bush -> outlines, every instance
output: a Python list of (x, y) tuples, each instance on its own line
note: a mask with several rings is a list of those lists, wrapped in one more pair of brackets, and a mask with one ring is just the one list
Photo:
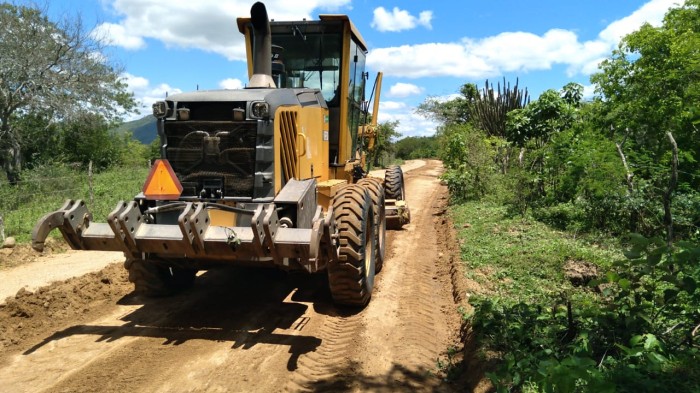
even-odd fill
[(488, 375), (499, 391), (519, 390), (526, 386), (546, 392), (639, 392), (693, 392), (700, 382), (700, 367), (696, 361), (700, 348), (694, 337), (700, 323), (700, 288), (700, 246), (692, 243), (680, 243), (669, 249), (665, 241), (635, 235), (630, 238), (631, 247), (603, 278), (591, 282), (589, 286), (601, 289), (602, 293), (598, 295), (590, 291), (573, 291), (561, 297), (540, 301), (521, 301), (506, 297), (475, 298), (471, 300), (476, 310), (470, 318), (481, 347), (501, 354), (502, 362), (499, 368)]
[(442, 178), (447, 184), (453, 201), (457, 202), (481, 198), (494, 189), (494, 184), (499, 181), (498, 170), (495, 162), (496, 152), (484, 133), (467, 125), (455, 125), (449, 127), (444, 131), (441, 141), (440, 157), (446, 167), (446, 171)]
[(562, 230), (579, 230), (584, 219), (585, 212), (571, 201), (548, 206), (535, 208), (532, 212), (534, 218), (555, 228)]

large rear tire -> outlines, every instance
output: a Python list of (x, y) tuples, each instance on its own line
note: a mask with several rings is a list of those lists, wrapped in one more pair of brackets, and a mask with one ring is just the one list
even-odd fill
[(404, 183), (403, 174), (402, 170), (400, 166), (394, 165), (386, 169), (385, 176), (385, 193), (386, 199), (405, 200), (405, 190)]
[(341, 189), (333, 200), (334, 217), (339, 237), (339, 252), (337, 261), (330, 261), (327, 267), (330, 291), (335, 303), (340, 305), (357, 306), (363, 306), (368, 303), (373, 289), (375, 269), (375, 257), (374, 214), (372, 208), (372, 201), (368, 191), (360, 185), (354, 184)]
[(197, 270), (193, 269), (181, 268), (164, 266), (152, 261), (137, 259), (127, 259), (125, 266), (129, 273), (129, 281), (133, 283), (135, 287), (135, 292), (150, 297), (157, 297), (168, 296), (189, 288), (193, 286), (196, 276)]
[(386, 224), (385, 197), (385, 192), (380, 179), (372, 178), (365, 178), (358, 181), (358, 184), (366, 188), (369, 192), (372, 202), (374, 215), (375, 247), (375, 273), (381, 272), (383, 265), (385, 254)]

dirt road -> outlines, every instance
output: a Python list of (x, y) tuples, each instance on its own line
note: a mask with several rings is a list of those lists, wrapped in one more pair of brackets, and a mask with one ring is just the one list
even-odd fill
[(83, 391), (106, 392), (178, 392), (201, 391), (213, 392), (342, 391), (453, 391), (452, 387), (443, 382), (436, 364), (450, 346), (458, 342), (459, 317), (454, 300), (450, 274), (455, 270), (447, 241), (448, 223), (443, 216), (448, 194), (437, 178), (442, 168), (438, 161), (429, 161), (404, 174), (413, 222), (402, 230), (388, 232), (386, 263), (376, 282), (372, 302), (362, 311), (334, 308), (322, 278), (264, 270), (230, 269), (203, 273), (192, 290), (172, 298), (146, 299), (133, 295), (121, 264), (113, 264), (100, 271), (31, 291), (23, 290), (0, 306), (0, 388), (7, 392), (66, 392)]

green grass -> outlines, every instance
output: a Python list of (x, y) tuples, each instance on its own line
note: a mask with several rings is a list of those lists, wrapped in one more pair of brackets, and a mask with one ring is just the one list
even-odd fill
[(509, 216), (505, 207), (495, 204), (480, 202), (471, 202), (453, 207), (451, 211), (455, 225), (459, 229), (458, 236), (461, 247), (461, 255), (467, 274), (474, 280), (495, 291), (498, 296), (515, 301), (538, 301), (572, 289), (571, 285), (564, 276), (563, 265), (570, 260), (591, 262), (603, 268), (610, 266), (611, 261), (622, 256), (619, 250), (604, 248), (589, 243), (582, 239), (575, 239), (569, 234), (555, 230), (535, 220)]
[[(113, 209), (119, 200), (130, 200), (140, 191), (148, 172), (148, 168), (114, 168), (94, 175), (92, 183), (93, 203), (90, 202), (90, 188), (87, 170), (81, 170), (59, 165), (38, 168), (24, 173), (21, 181), (16, 186), (0, 182), (0, 213), (3, 217), (5, 236), (14, 236), (19, 243), (30, 242), (32, 229), (41, 216), (60, 208), (66, 199), (81, 199), (85, 200), (96, 221), (105, 221), (107, 216)], [(56, 236), (58, 232), (51, 234)]]
[[(656, 251), (642, 251), (639, 257), (626, 258), (614, 239), (594, 238), (577, 238), (574, 234), (553, 229), (530, 218), (513, 217), (499, 204), (480, 201), (451, 207), (450, 213), (457, 229), (466, 279), (476, 281), (482, 288), (471, 285), (474, 296), (469, 298), (474, 310), (464, 316), (474, 333), (477, 354), (498, 360), (486, 374), (499, 391), (591, 392), (604, 391), (634, 392), (639, 391), (697, 392), (700, 369), (697, 365), (698, 345), (687, 341), (684, 331), (691, 331), (697, 324), (697, 275), (697, 260), (700, 250), (689, 244), (677, 245), (672, 259), (675, 269), (668, 273)], [(598, 266), (599, 292), (590, 287), (574, 287), (564, 275), (564, 266), (569, 260), (589, 262)]]

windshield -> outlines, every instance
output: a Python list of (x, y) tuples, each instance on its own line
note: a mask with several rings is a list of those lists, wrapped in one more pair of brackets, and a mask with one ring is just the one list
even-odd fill
[(338, 101), (340, 97), (335, 97), (340, 81), (340, 68), (342, 43), (340, 33), (308, 33), (304, 35), (298, 34), (289, 34), (282, 34), (276, 33), (272, 38), (272, 43), (275, 47), (272, 52), (277, 52), (274, 60), (283, 65), (279, 74), (275, 76), (279, 86), (283, 88), (319, 88), (329, 105)]

